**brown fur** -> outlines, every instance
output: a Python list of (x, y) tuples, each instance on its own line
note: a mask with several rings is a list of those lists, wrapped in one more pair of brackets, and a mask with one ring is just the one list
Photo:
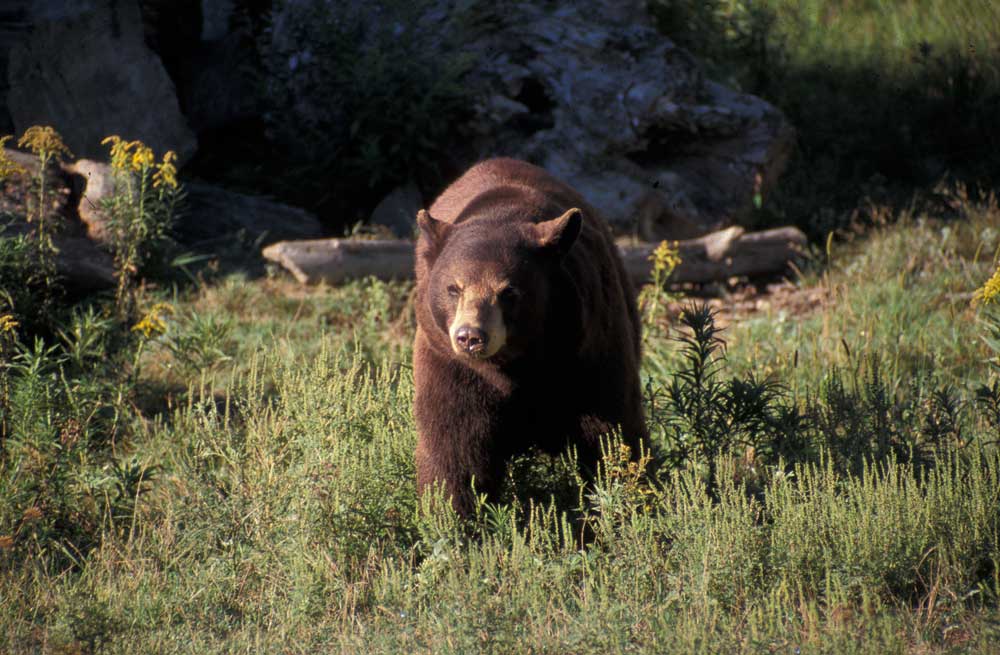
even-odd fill
[[(646, 438), (639, 378), (640, 326), (632, 289), (607, 226), (574, 190), (537, 167), (511, 159), (493, 159), (477, 164), (442, 193), (427, 213), (421, 212), (416, 265), (416, 298), (417, 328), (414, 347), (415, 415), (419, 434), (416, 456), (420, 492), (440, 480), (460, 513), (471, 509), (470, 482), (474, 476), (478, 490), (493, 495), (510, 458), (535, 446), (554, 454), (573, 444), (585, 473), (592, 474), (600, 455), (600, 437), (618, 425), (635, 453)], [(502, 311), (504, 345), (494, 356), (478, 358), (459, 353), (453, 338), (456, 307), (472, 303), (484, 325)]]

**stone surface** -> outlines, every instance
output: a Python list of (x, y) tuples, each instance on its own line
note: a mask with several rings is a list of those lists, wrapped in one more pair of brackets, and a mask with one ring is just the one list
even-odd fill
[[(349, 119), (335, 100), (322, 105), (306, 92), (314, 86), (313, 46), (292, 27), (319, 12), (330, 21), (349, 21), (362, 34), (398, 34), (399, 39), (417, 39), (424, 50), (454, 57), (455, 42), (473, 63), (464, 85), (472, 94), (473, 118), (457, 128), (463, 135), (452, 155), (462, 167), (496, 154), (518, 157), (542, 166), (576, 187), (611, 223), (649, 239), (692, 237), (742, 220), (750, 212), (756, 193), (767, 193), (780, 174), (794, 143), (794, 132), (781, 112), (758, 98), (733, 91), (706, 79), (696, 59), (656, 30), (643, 0), (596, 0), (512, 1), (493, 7), (476, 6), (464, 20), (456, 18), (455, 3), (444, 0), (431, 2), (417, 28), (408, 29), (379, 3), (343, 2), (328, 11), (321, 1), (286, 3), (274, 18), (274, 41), (287, 56), (286, 86), (292, 98), (296, 123), (338, 124)], [(468, 27), (476, 22), (489, 28)]]
[(11, 117), (6, 105), (6, 99), (9, 88), (8, 80), (9, 54), (12, 49), (27, 38), (31, 27), (31, 8), (34, 0), (5, 0), (0, 6), (0, 134), (11, 134), (14, 129)]
[(9, 53), (7, 102), (15, 130), (19, 133), (32, 124), (54, 125), (76, 156), (94, 158), (106, 156), (107, 148), (100, 143), (105, 136), (116, 134), (127, 139), (140, 139), (159, 153), (169, 150), (177, 151), (182, 164), (195, 152), (196, 140), (180, 110), (174, 86), (159, 59), (145, 44), (141, 12), (135, 0), (94, 0), (62, 3), (50, 0), (33, 7), (31, 36), (14, 45)]
[[(267, 34), (275, 50), (288, 55), (283, 69), (297, 114), (289, 129), (305, 124), (349, 125), (351, 119), (336, 102), (315, 102), (315, 73), (307, 63), (319, 58), (294, 26), (317, 11), (329, 11), (328, 21), (354, 21), (362, 31), (416, 39), (420, 47), (446, 58), (457, 41), (474, 64), (467, 78), (474, 117), (459, 127), (462, 137), (445, 169), (458, 169), (488, 156), (510, 155), (540, 164), (573, 185), (619, 229), (650, 240), (689, 238), (726, 225), (738, 224), (750, 213), (756, 193), (767, 194), (777, 181), (793, 145), (794, 132), (781, 112), (761, 100), (706, 80), (695, 58), (656, 31), (643, 0), (510, 1), (494, 7), (475, 5), (480, 27), (462, 35), (450, 32), (469, 21), (453, 20), (456, 2), (431, 0), (416, 33), (387, 18), (384, 2), (298, 0), (277, 5)], [(0, 76), (0, 94), (9, 77), (8, 112), (0, 106), (0, 133), (38, 123), (56, 125), (77, 157), (104, 159), (107, 149), (99, 141), (109, 134), (142, 139), (159, 152), (174, 148), (184, 161), (197, 147), (192, 129), (205, 136), (261, 115), (258, 81), (249, 72), (256, 61), (234, 0), (9, 0), (0, 6)], [(145, 44), (152, 39), (175, 80), (171, 82), (158, 56)], [(150, 34), (143, 21), (160, 26), (162, 34)], [(178, 33), (171, 16), (191, 29)]]
[(419, 188), (412, 181), (393, 190), (378, 204), (372, 213), (370, 223), (387, 227), (395, 236), (403, 238), (410, 238), (414, 236), (416, 228), (415, 218), (418, 211), (424, 207), (423, 200)]
[[(84, 293), (112, 288), (116, 284), (113, 261), (110, 254), (102, 250), (88, 238), (76, 235), (70, 229), (69, 233), (58, 234), (52, 240), (57, 251), (56, 260), (56, 269), (64, 286), (71, 291)], [(31, 226), (22, 220), (18, 220), (4, 224), (0, 219), (0, 237), (12, 237), (33, 232)]]
[[(36, 212), (37, 195), (36, 180), (39, 170), (39, 159), (35, 155), (4, 147), (4, 155), (17, 165), (20, 170), (12, 175), (0, 187), (0, 213), (23, 217)], [(48, 209), (51, 215), (66, 217), (71, 215), (74, 202), (71, 189), (58, 165), (51, 163), (44, 172), (44, 179)]]
[[(229, 239), (241, 231), (248, 239), (265, 244), (284, 239), (305, 239), (323, 236), (325, 232), (318, 219), (307, 211), (279, 203), (267, 198), (229, 191), (212, 185), (184, 182), (185, 197), (174, 229), (176, 237), (184, 243), (193, 244), (207, 242), (218, 239)], [(98, 243), (107, 244), (107, 220), (100, 202), (115, 190), (109, 164), (90, 160), (79, 160), (64, 165), (63, 169), (72, 176), (75, 192), (74, 196), (79, 198), (77, 212), (88, 237)]]
[(63, 165), (63, 170), (70, 175), (78, 202), (77, 211), (88, 238), (104, 246), (110, 245), (110, 237), (107, 227), (106, 215), (101, 205), (101, 200), (114, 192), (114, 184), (110, 167), (106, 164), (91, 160), (82, 159)]
[(188, 183), (184, 186), (187, 195), (185, 203), (186, 207), (176, 225), (177, 237), (186, 243), (205, 242), (221, 238), (228, 238), (239, 232), (263, 245), (282, 240), (316, 238), (324, 235), (325, 231), (317, 218), (305, 210), (280, 203), (267, 198), (234, 192), (206, 184)]
[[(51, 164), (44, 172), (46, 192), (47, 220), (54, 222), (55, 234), (53, 241), (58, 251), (55, 264), (64, 284), (71, 291), (84, 293), (113, 287), (115, 283), (112, 257), (84, 234), (84, 229), (75, 219), (75, 206), (78, 198), (68, 175), (57, 165)], [(24, 219), (30, 214), (34, 217), (36, 210), (38, 160), (36, 156), (5, 148), (5, 155), (21, 167), (21, 171), (13, 174), (0, 185), (0, 236), (9, 237), (32, 233), (35, 228)]]
[[(779, 176), (794, 144), (794, 131), (780, 111), (760, 99), (706, 80), (694, 58), (655, 30), (642, 0), (584, 1), (543, 3), (520, 2), (506, 8), (506, 26), (469, 45), (481, 62), (474, 74), (483, 85), (476, 126), (479, 132), (477, 156), (508, 154), (538, 163), (576, 187), (611, 223), (639, 230), (646, 239), (687, 238), (739, 221), (750, 211), (755, 191), (767, 192)], [(543, 119), (534, 121), (535, 132), (511, 127), (523, 109)]]

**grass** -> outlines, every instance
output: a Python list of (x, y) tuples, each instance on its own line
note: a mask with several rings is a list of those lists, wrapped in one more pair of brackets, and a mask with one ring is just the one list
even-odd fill
[[(109, 460), (95, 434), (86, 452), (66, 451), (92, 464), (60, 468), (85, 477), (62, 482), (66, 520), (90, 521), (75, 531), (48, 520), (58, 505), (36, 500), (51, 492), (23, 485), (34, 456), (23, 434), (13, 432), (5, 446), (2, 532), (15, 538), (0, 553), (0, 646), (3, 652), (434, 652), (604, 653), (609, 652), (989, 652), (1000, 635), (1000, 459), (989, 424), (971, 409), (972, 385), (992, 378), (968, 293), (988, 276), (1000, 215), (988, 204), (968, 203), (968, 220), (953, 223), (908, 216), (862, 242), (833, 248), (830, 267), (803, 280), (830, 290), (826, 304), (804, 317), (761, 316), (730, 325), (723, 377), (768, 370), (801, 409), (830, 407), (819, 395), (838, 367), (848, 376), (869, 352), (882, 352), (880, 371), (901, 409), (900, 425), (921, 428), (920, 405), (938, 382), (959, 386), (967, 407), (960, 420), (963, 442), (949, 441), (930, 461), (891, 455), (844, 469), (816, 426), (804, 428), (814, 454), (793, 465), (732, 448), (717, 457), (717, 484), (709, 491), (701, 461), (643, 476), (609, 453), (604, 478), (573, 511), (580, 491), (562, 461), (523, 461), (513, 468), (509, 503), (483, 507), (469, 524), (441, 509), (421, 511), (414, 484), (408, 285), (365, 281), (303, 291), (279, 279), (248, 280), (240, 275), (147, 302), (170, 300), (175, 310), (161, 339), (219, 355), (209, 367), (184, 363), (193, 356), (150, 341), (144, 352), (136, 401)], [(648, 341), (644, 374), (654, 386), (667, 384), (680, 362), (675, 325)], [(584, 524), (591, 536), (584, 545), (578, 539)]]
[[(821, 290), (821, 302), (816, 310), (799, 316), (780, 304), (737, 320), (725, 334), (729, 364), (737, 370), (780, 375), (781, 379), (801, 392), (818, 387), (833, 366), (855, 370), (874, 355), (890, 378), (906, 379), (951, 380), (969, 388), (985, 382), (992, 373), (987, 363), (990, 352), (980, 337), (984, 331), (972, 302), (972, 291), (991, 275), (1000, 246), (1000, 213), (992, 197), (972, 198), (958, 191), (954, 203), (961, 208), (960, 220), (935, 220), (930, 214), (905, 211), (891, 217), (881, 213), (880, 227), (845, 242), (830, 242), (830, 253), (814, 249), (813, 263), (801, 277), (800, 287)], [(665, 375), (676, 366), (674, 351), (666, 341), (648, 345), (645, 369), (649, 375)]]
[[(0, 240), (0, 274), (13, 290), (0, 315), (0, 644), (2, 653), (609, 653), (917, 653), (996, 652), (1000, 637), (1000, 396), (996, 313), (969, 301), (995, 269), (1000, 248), (1000, 212), (993, 197), (929, 186), (879, 158), (878, 152), (902, 153), (911, 173), (935, 159), (990, 180), (996, 134), (983, 117), (996, 88), (996, 9), (971, 14), (942, 2), (766, 3), (671, 3), (689, 23), (679, 35), (723, 34), (701, 42), (710, 62), (748, 88), (770, 89), (800, 128), (804, 141), (783, 196), (773, 197), (760, 221), (790, 217), (820, 237), (839, 228), (796, 283), (823, 300), (802, 314), (780, 304), (746, 316), (720, 315), (726, 349), (709, 352), (696, 385), (682, 337), (702, 343), (679, 323), (659, 319), (647, 325), (643, 371), (657, 467), (637, 469), (611, 441), (597, 484), (583, 488), (567, 459), (523, 458), (512, 465), (502, 504), (481, 504), (468, 522), (415, 494), (410, 284), (368, 281), (304, 290), (279, 277), (220, 276), (178, 289), (140, 287), (127, 323), (99, 301), (65, 312), (31, 277), (30, 243)], [(926, 129), (942, 106), (954, 109), (938, 136)], [(911, 196), (874, 202), (907, 187)], [(868, 223), (863, 235), (845, 228)]]
[(789, 0), (689, 2), (685, 0), (657, 0), (650, 4), (663, 32), (701, 56), (710, 75), (769, 100), (784, 111), (798, 132), (798, 147), (782, 183), (755, 218), (762, 225), (796, 223), (819, 242), (831, 231), (873, 219), (861, 199), (869, 197), (880, 207), (888, 203), (901, 210), (916, 201), (934, 203), (933, 185), (944, 178), (992, 188), (1000, 179), (1000, 162), (996, 155), (1000, 141), (993, 110), (1000, 98), (1000, 11), (996, 4), (982, 0), (957, 4), (946, 0), (850, 0), (793, 2)]

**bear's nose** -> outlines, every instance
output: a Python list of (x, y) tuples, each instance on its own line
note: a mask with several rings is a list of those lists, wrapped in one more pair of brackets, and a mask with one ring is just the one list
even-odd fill
[(477, 328), (467, 326), (463, 326), (456, 331), (455, 340), (459, 346), (469, 354), (478, 354), (482, 352), (486, 349), (488, 342), (488, 337), (486, 333)]

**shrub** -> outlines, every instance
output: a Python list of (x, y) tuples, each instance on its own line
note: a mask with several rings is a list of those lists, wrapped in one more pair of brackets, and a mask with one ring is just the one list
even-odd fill
[(745, 453), (751, 465), (759, 454), (770, 464), (810, 457), (806, 418), (788, 397), (784, 388), (773, 380), (761, 379), (751, 373), (744, 377), (720, 378), (724, 364), (724, 344), (712, 310), (706, 305), (691, 305), (681, 314), (682, 334), (676, 338), (681, 344), (681, 365), (661, 387), (648, 386), (649, 416), (655, 445), (662, 449), (662, 455), (673, 468), (694, 464), (706, 467), (706, 482), (711, 490), (718, 483), (717, 466), (719, 459), (734, 452)]
[[(45, 188), (45, 167), (68, 152), (52, 127), (30, 127), (19, 142), (39, 156), (39, 168), (34, 181), (37, 198), (29, 204), (27, 219), (34, 229), (28, 234), (10, 238), (0, 235), (0, 480), (0, 541), (10, 557), (22, 558), (50, 572), (78, 566), (109, 535), (130, 535), (140, 517), (137, 508), (159, 468), (127, 455), (134, 414), (131, 402), (144, 340), (130, 326), (132, 284), (141, 267), (166, 238), (180, 193), (171, 152), (157, 164), (150, 149), (139, 142), (110, 137), (117, 188), (107, 203), (119, 286), (114, 308), (99, 300), (65, 306), (56, 272), (58, 219), (47, 211), (51, 189)], [(0, 172), (8, 174), (12, 167), (0, 160)]]
[(344, 207), (361, 205), (369, 210), (383, 193), (417, 175), (433, 179), (452, 142), (454, 126), (468, 109), (468, 92), (463, 78), (471, 63), (460, 51), (476, 8), (452, 9), (436, 17), (432, 12), (434, 2), (388, 0), (349, 7), (313, 0), (302, 2), (281, 1), (275, 5), (272, 24), (261, 53), (266, 73), (267, 120), (271, 138), (286, 147), (297, 163), (286, 181), (313, 200), (307, 204), (335, 208), (342, 228), (368, 216), (343, 216)]

